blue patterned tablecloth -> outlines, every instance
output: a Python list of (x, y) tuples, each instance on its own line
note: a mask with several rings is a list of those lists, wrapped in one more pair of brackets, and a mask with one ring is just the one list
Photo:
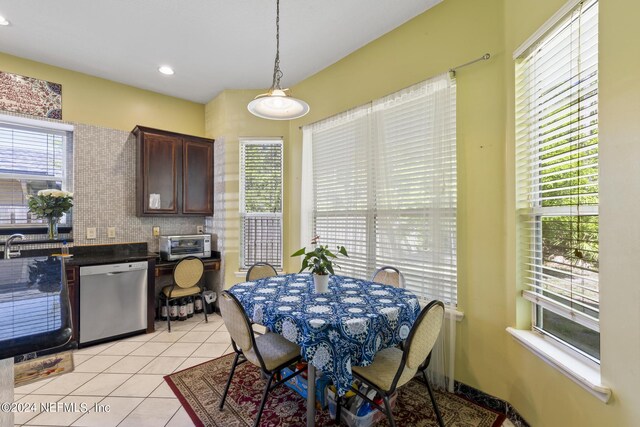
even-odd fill
[(379, 350), (396, 345), (407, 338), (411, 328), (421, 309), (417, 297), (409, 291), (372, 282), (341, 276), (330, 276), (329, 293), (315, 293), (312, 276), (308, 274), (292, 274), (272, 277), (234, 285), (230, 290), (240, 301), (249, 317), (256, 323), (261, 324), (301, 346), (303, 357), (332, 379), (340, 394), (345, 394), (352, 382), (351, 366), (365, 366), (372, 363), (375, 355)]

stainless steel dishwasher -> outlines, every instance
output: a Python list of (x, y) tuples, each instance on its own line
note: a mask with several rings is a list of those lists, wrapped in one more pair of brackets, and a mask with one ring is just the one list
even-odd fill
[(136, 262), (80, 267), (80, 288), (79, 342), (82, 344), (146, 330), (147, 324), (147, 274), (148, 262)]

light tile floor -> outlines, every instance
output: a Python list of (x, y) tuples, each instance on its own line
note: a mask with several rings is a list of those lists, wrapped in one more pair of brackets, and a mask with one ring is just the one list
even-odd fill
[[(156, 322), (156, 332), (90, 347), (74, 352), (75, 371), (71, 373), (16, 388), (14, 401), (18, 403), (35, 403), (37, 408), (42, 403), (58, 403), (59, 412), (23, 412), (15, 414), (15, 426), (135, 426), (174, 427), (193, 426), (192, 422), (164, 380), (163, 376), (207, 361), (232, 351), (229, 335), (220, 316), (216, 315), (209, 316), (209, 323), (204, 323), (204, 315), (195, 315), (192, 319), (182, 322), (172, 322), (172, 333), (167, 332), (166, 322)], [(62, 411), (75, 405), (79, 409), (75, 411)], [(109, 412), (98, 410), (109, 405)], [(82, 406), (89, 408), (88, 413), (81, 410)]]
[[(167, 332), (166, 322), (156, 322), (156, 332), (90, 347), (74, 352), (75, 372), (16, 388), (14, 402), (26, 404), (57, 403), (58, 412), (23, 412), (14, 414), (16, 426), (156, 427), (190, 427), (194, 425), (176, 397), (163, 379), (164, 375), (185, 369), (232, 352), (231, 341), (221, 317), (217, 315), (209, 316), (209, 323), (204, 323), (204, 315), (196, 315), (185, 322), (172, 322), (172, 333)], [(502, 427), (514, 426), (507, 419)], [(75, 407), (76, 411), (62, 410)], [(83, 406), (90, 410), (82, 411)]]

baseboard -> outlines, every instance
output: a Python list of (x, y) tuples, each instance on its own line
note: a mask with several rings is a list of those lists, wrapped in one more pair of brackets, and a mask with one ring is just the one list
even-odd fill
[(526, 421), (510, 403), (498, 398), (485, 393), (475, 388), (455, 380), (454, 391), (455, 393), (473, 402), (504, 414), (511, 423), (516, 427), (531, 427)]

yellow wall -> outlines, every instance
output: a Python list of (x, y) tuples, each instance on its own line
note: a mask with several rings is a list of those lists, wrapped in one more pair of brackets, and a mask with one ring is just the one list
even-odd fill
[[(613, 399), (605, 406), (511, 340), (506, 348), (512, 380), (506, 397), (533, 425), (640, 426), (640, 396), (637, 386), (640, 382), (640, 335), (638, 326), (640, 322), (640, 290), (638, 286), (635, 250), (640, 239), (640, 227), (637, 220), (640, 214), (640, 182), (638, 178), (640, 151), (640, 85), (636, 74), (640, 67), (640, 50), (636, 41), (640, 40), (640, 28), (633, 21), (640, 13), (640, 4), (633, 0), (604, 1), (600, 1), (599, 49), (600, 211), (601, 365), (602, 381), (613, 389)], [(505, 63), (507, 114), (507, 220), (506, 287), (511, 305), (516, 301), (515, 284), (515, 223), (513, 199), (514, 189), (514, 85), (513, 62), (508, 59)], [(512, 52), (563, 4), (563, 0), (527, 1), (516, 2), (505, 0), (505, 52)], [(510, 306), (507, 323), (524, 327), (526, 317)]]
[(458, 150), (459, 190), (458, 237), (459, 255), (459, 306), (466, 316), (458, 326), (456, 379), (509, 401), (533, 426), (640, 426), (640, 368), (640, 287), (638, 281), (636, 254), (640, 235), (640, 167), (640, 84), (636, 76), (640, 65), (640, 28), (634, 18), (640, 15), (640, 4), (634, 0), (603, 1), (600, 7), (601, 228), (602, 338), (602, 380), (613, 388), (614, 398), (606, 406), (515, 342), (505, 331), (506, 326), (528, 326), (527, 305), (518, 296), (515, 278), (514, 165), (514, 85), (512, 52), (565, 2), (561, 0), (448, 0), (292, 88), (295, 96), (310, 102), (311, 114), (292, 123), (268, 121), (253, 117), (246, 111), (246, 103), (261, 91), (227, 90), (204, 106), (0, 53), (0, 69), (63, 84), (64, 120), (126, 130), (140, 124), (211, 137), (224, 144), (225, 206), (221, 214), (225, 219), (225, 287), (237, 282), (239, 229), (238, 202), (239, 137), (285, 136), (284, 250), (286, 271), (296, 270), (299, 261), (286, 256), (299, 247), (301, 152), (301, 125), (310, 123), (382, 96), (490, 52), (492, 59), (458, 71)]
[(610, 410), (612, 419), (619, 420), (618, 425), (640, 426), (640, 362), (640, 293), (637, 250), (640, 239), (640, 114), (640, 81), (638, 77), (640, 66), (640, 27), (636, 21), (640, 13), (640, 3), (635, 0), (602, 1), (600, 6), (600, 78), (599, 82), (600, 156), (600, 213), (601, 289), (601, 327), (602, 367), (603, 379), (613, 390), (615, 399)]
[[(640, 371), (638, 363), (640, 359), (640, 289), (637, 278), (636, 246), (640, 239), (640, 182), (638, 178), (640, 153), (640, 84), (636, 76), (640, 65), (640, 27), (633, 22), (640, 13), (640, 4), (633, 0), (603, 1), (600, 7), (601, 69), (600, 73), (601, 149), (601, 201), (602, 367), (603, 381), (612, 387), (614, 395), (609, 405), (601, 402), (514, 341), (504, 329), (508, 326), (528, 327), (530, 307), (518, 295), (515, 277), (514, 166), (514, 65), (511, 53), (566, 2), (562, 0), (448, 0), (292, 88), (295, 95), (311, 104), (311, 114), (290, 124), (290, 141), (286, 148), (286, 202), (285, 254), (298, 247), (301, 135), (298, 126), (338, 113), (444, 71), (490, 51), (493, 59), (461, 70), (458, 74), (459, 266), (459, 306), (466, 315), (458, 327), (456, 379), (509, 401), (533, 426), (569, 426), (640, 425)], [(287, 269), (294, 270), (298, 262), (290, 261)], [(624, 188), (629, 196), (622, 197), (619, 188)]]
[(137, 124), (200, 136), (204, 136), (204, 105), (164, 95), (76, 72), (0, 53), (0, 71), (18, 74), (62, 84), (63, 120), (128, 131), (132, 130)]
[[(217, 144), (224, 143), (224, 168), (225, 184), (224, 209), (222, 213), (216, 208), (216, 216), (221, 215), (224, 219), (224, 235), (221, 240), (224, 247), (224, 284), (227, 288), (242, 280), (235, 275), (239, 268), (239, 137), (283, 137), (285, 147), (288, 146), (289, 123), (285, 121), (275, 121), (260, 119), (250, 114), (247, 109), (247, 105), (255, 96), (264, 91), (252, 90), (225, 90), (205, 106), (205, 120), (206, 136), (215, 139)], [(289, 185), (286, 168), (284, 187), (286, 192)], [(285, 208), (289, 202), (285, 197)], [(285, 224), (285, 236), (288, 231)], [(287, 155), (285, 151), (285, 161), (287, 161)]]
[[(295, 126), (312, 122), (379, 97), (448, 70), (452, 67), (479, 57), (489, 51), (492, 59), (460, 70), (457, 74), (458, 209), (458, 304), (466, 316), (457, 329), (456, 379), (492, 394), (507, 397), (511, 386), (509, 376), (514, 374), (505, 369), (509, 364), (504, 350), (510, 341), (505, 332), (509, 294), (507, 290), (503, 255), (505, 251), (504, 227), (505, 221), (505, 83), (503, 20), (503, 4), (501, 0), (447, 0), (437, 6), (293, 88), (295, 95), (311, 104), (311, 114), (292, 124), (291, 144), (287, 148), (289, 158), (299, 158), (301, 135)], [(286, 237), (290, 245), (297, 244), (298, 231), (290, 226)], [(298, 162), (286, 179), (299, 183), (300, 167)], [(287, 193), (288, 199), (298, 199), (299, 185)], [(299, 214), (292, 205), (288, 215), (288, 224)]]

